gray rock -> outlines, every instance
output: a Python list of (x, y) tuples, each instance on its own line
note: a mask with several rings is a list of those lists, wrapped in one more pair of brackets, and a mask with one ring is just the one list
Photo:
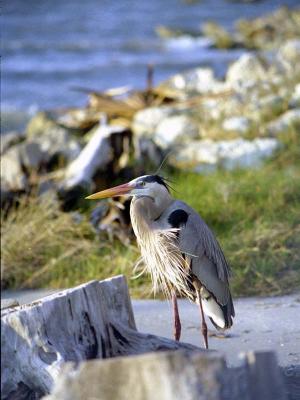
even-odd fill
[(0, 142), (1, 146), (1, 154), (2, 154), (8, 149), (12, 146), (16, 144), (25, 138), (25, 133), (22, 132), (22, 133), (14, 131), (13, 131), (2, 134), (1, 133), (1, 138)]
[(132, 124), (132, 129), (134, 133), (137, 137), (146, 137), (151, 138), (155, 130), (160, 122), (164, 119), (179, 112), (172, 107), (166, 106), (160, 107), (149, 107), (137, 112), (134, 116)]
[(199, 128), (196, 122), (192, 118), (185, 115), (178, 115), (165, 118), (164, 120), (159, 123), (155, 131), (153, 139), (157, 145), (163, 149), (167, 149), (175, 144), (182, 143), (190, 141), (199, 137)]
[(272, 94), (270, 95), (259, 98), (257, 102), (252, 102), (250, 105), (250, 110), (254, 110), (258, 121), (262, 120), (271, 119), (279, 115), (286, 110), (287, 106), (287, 100), (282, 96)]
[(288, 111), (283, 114), (278, 118), (277, 119), (272, 121), (267, 125), (266, 129), (268, 134), (272, 136), (275, 136), (289, 132), (292, 129), (296, 129), (299, 133), (300, 131), (300, 108), (296, 108)]
[[(81, 146), (78, 141), (70, 134), (69, 130), (59, 125), (52, 117), (50, 113), (41, 112), (31, 119), (26, 130), (30, 145), (29, 144), (29, 149), (25, 148), (25, 153), (27, 153), (28, 161), (29, 165), (40, 162), (48, 163), (54, 157), (63, 158), (64, 162), (68, 163), (75, 159), (79, 154), (81, 150)], [(31, 150), (34, 145), (39, 154), (35, 158)], [(33, 163), (29, 162), (33, 160)]]
[(233, 117), (225, 119), (223, 122), (222, 127), (225, 131), (234, 132), (238, 134), (243, 135), (247, 134), (252, 128), (253, 126), (252, 122), (249, 118), (241, 116), (236, 116), (238, 117)]
[(65, 130), (63, 127), (57, 124), (52, 113), (48, 112), (39, 112), (34, 116), (33, 116), (27, 125), (26, 129), (26, 133), (27, 137), (31, 139), (35, 138), (39, 138), (45, 134), (49, 131), (54, 130), (61, 129)]
[(40, 145), (41, 151), (46, 154), (49, 159), (56, 156), (63, 157), (65, 161), (69, 163), (77, 157), (81, 151), (81, 147), (78, 141), (71, 137), (67, 130), (60, 128), (50, 130), (43, 136), (36, 140)]
[(195, 141), (181, 146), (170, 156), (170, 163), (179, 168), (192, 170), (196, 172), (202, 173), (214, 171), (218, 167), (230, 170), (237, 168), (245, 168), (256, 167), (261, 165), (262, 160), (272, 155), (275, 150), (279, 148), (279, 143), (276, 139), (267, 138), (263, 139), (257, 139), (250, 141), (243, 139), (238, 139), (214, 142), (210, 140)]
[(37, 170), (43, 162), (49, 161), (49, 155), (41, 149), (41, 144), (38, 142), (33, 142), (26, 142), (20, 145), (20, 152), (22, 163), (28, 171)]
[(24, 191), (27, 187), (27, 179), (23, 171), (21, 163), (20, 150), (20, 145), (15, 145), (8, 150), (2, 155), (1, 160), (1, 187), (3, 186), (5, 189), (5, 191)]
[(297, 70), (297, 72), (300, 72), (300, 39), (291, 39), (286, 42), (283, 46), (281, 46), (278, 52), (278, 59), (290, 70)]
[(189, 70), (183, 73), (177, 74), (175, 75), (167, 81), (162, 83), (161, 87), (171, 88), (186, 93), (196, 93), (200, 94), (217, 93), (224, 91), (226, 89), (226, 85), (224, 82), (220, 81), (215, 78), (213, 70), (209, 68), (194, 68), (196, 69)]
[(300, 110), (300, 83), (296, 85), (293, 92), (289, 102), (289, 107), (292, 108), (299, 108)]
[(227, 73), (226, 78), (226, 82), (232, 87), (236, 89), (240, 88), (240, 86), (249, 86), (255, 84), (256, 82), (265, 80), (268, 72), (268, 65), (266, 61), (260, 57), (254, 54), (250, 53), (245, 53), (236, 61), (229, 67)]
[(1, 310), (7, 309), (8, 308), (12, 308), (16, 307), (20, 305), (18, 301), (15, 299), (1, 299)]

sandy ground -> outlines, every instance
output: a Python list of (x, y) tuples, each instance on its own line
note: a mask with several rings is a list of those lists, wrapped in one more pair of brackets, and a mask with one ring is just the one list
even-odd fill
[[(208, 321), (210, 335), (209, 340), (209, 348), (217, 350), (224, 354), (229, 365), (237, 365), (239, 361), (239, 353), (251, 350), (274, 350), (277, 354), (281, 366), (300, 364), (300, 293), (286, 296), (263, 298), (246, 298), (234, 300), (236, 314), (233, 327), (223, 335), (219, 334)], [(139, 331), (172, 338), (172, 322), (171, 305), (168, 301), (148, 300), (134, 300), (132, 303), (137, 326)], [(185, 300), (179, 300), (179, 306), (182, 328), (182, 336), (180, 340), (200, 346), (203, 345), (200, 329), (200, 320), (198, 307)], [(8, 292), (6, 291), (1, 294), (1, 298), (14, 298), (23, 304), (42, 297), (55, 291), (35, 290), (37, 291)]]

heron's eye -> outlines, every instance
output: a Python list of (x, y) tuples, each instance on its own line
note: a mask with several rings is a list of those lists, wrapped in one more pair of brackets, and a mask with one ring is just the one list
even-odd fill
[(146, 184), (146, 182), (142, 181), (140, 182), (140, 186), (144, 187)]

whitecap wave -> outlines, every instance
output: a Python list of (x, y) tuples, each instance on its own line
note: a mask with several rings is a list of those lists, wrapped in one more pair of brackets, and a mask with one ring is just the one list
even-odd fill
[(182, 50), (190, 50), (193, 48), (208, 48), (212, 46), (214, 42), (210, 39), (206, 37), (198, 36), (200, 37), (192, 37), (188, 35), (184, 35), (175, 38), (171, 38), (164, 41), (164, 44), (167, 49)]

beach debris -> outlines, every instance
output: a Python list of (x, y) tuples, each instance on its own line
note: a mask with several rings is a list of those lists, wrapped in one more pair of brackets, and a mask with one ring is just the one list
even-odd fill
[[(121, 126), (107, 125), (106, 121), (102, 120), (90, 133), (88, 142), (74, 161), (69, 164), (66, 170), (64, 179), (59, 186), (59, 194), (60, 198), (69, 204), (77, 199), (92, 188), (97, 174), (104, 174), (107, 170), (111, 170), (111, 175), (118, 167), (118, 163), (126, 147), (126, 138), (129, 138), (130, 133)], [(124, 138), (125, 140), (125, 148), (124, 145)]]

